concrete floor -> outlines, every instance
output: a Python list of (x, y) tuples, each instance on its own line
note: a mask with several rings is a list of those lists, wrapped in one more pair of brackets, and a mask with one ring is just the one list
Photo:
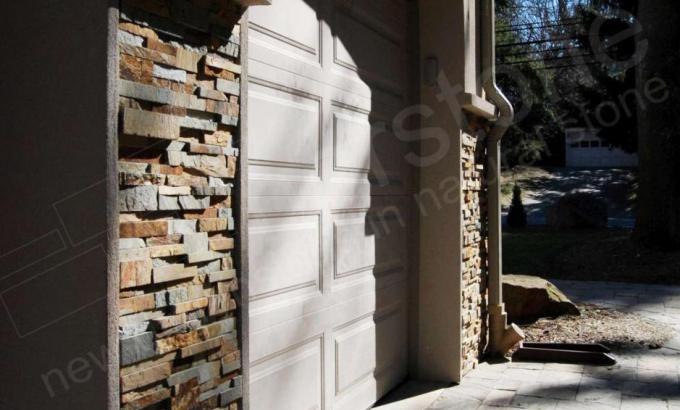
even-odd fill
[[(631, 409), (639, 410), (680, 409), (680, 337), (676, 336), (660, 349), (640, 351), (634, 354), (617, 355), (618, 363), (611, 367), (603, 367), (547, 363), (511, 363), (495, 364), (483, 363), (466, 377), (461, 384), (453, 387), (425, 383), (409, 382), (386, 398), (386, 404), (375, 407), (381, 410), (470, 409)], [(552, 281), (574, 301), (593, 303), (639, 314), (667, 324), (680, 334), (680, 287), (599, 282)]]

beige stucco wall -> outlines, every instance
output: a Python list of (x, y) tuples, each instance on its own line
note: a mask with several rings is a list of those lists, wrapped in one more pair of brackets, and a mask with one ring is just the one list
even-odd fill
[(481, 226), (485, 217), (482, 205), (484, 187), (482, 183), (483, 170), (476, 166), (484, 162), (485, 148), (483, 139), (478, 140), (474, 130), (484, 121), (462, 108), (463, 101), (476, 100), (470, 95), (481, 97), (478, 12), (478, 2), (474, 0), (421, 0), (420, 5), (420, 61), (435, 58), (438, 63), (440, 76), (436, 85), (429, 85), (421, 80), (421, 102), (424, 112), (421, 128), (421, 155), (425, 160), (420, 168), (420, 274), (418, 284), (418, 338), (417, 377), (422, 379), (459, 382), (464, 372), (475, 365), (483, 347), (486, 321), (484, 309), (486, 283), (483, 256), (484, 241)]

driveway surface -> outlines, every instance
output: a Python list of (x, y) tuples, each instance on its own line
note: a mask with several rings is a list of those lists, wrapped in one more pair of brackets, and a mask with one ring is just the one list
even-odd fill
[(574, 301), (592, 303), (638, 314), (665, 323), (676, 331), (677, 335), (660, 349), (652, 350), (642, 350), (634, 354), (616, 355), (619, 363), (611, 367), (602, 367), (566, 364), (516, 363), (491, 364), (483, 363), (475, 370), (468, 374), (460, 385), (447, 388), (430, 387), (416, 383), (406, 384), (405, 389), (428, 391), (414, 399), (407, 400), (378, 408), (387, 410), (454, 409), (578, 409), (633, 409), (637, 410), (680, 409), (680, 336), (680, 291), (680, 287), (602, 282), (585, 282), (553, 280), (555, 284)]
[[(566, 193), (576, 189), (589, 192), (605, 200), (608, 205), (608, 228), (632, 228), (634, 224), (633, 200), (636, 180), (636, 174), (634, 170), (613, 168), (597, 169), (577, 169), (563, 168), (547, 169), (531, 168), (530, 170), (520, 171), (517, 176), (517, 180), (523, 189), (523, 201), (527, 215), (528, 225), (545, 225), (547, 208), (553, 204)], [(510, 202), (510, 197), (504, 197), (502, 211), (503, 223), (505, 223)]]

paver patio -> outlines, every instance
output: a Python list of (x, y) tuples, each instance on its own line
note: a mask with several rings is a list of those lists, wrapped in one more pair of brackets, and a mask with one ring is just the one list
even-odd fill
[[(438, 396), (431, 393), (426, 397), (435, 398), (429, 405), (428, 409), (497, 409), (501, 408), (542, 409), (633, 409), (637, 410), (680, 409), (680, 335), (680, 297), (680, 287), (603, 282), (552, 281), (574, 301), (592, 303), (638, 314), (665, 323), (676, 331), (677, 335), (660, 349), (652, 350), (642, 350), (634, 354), (617, 355), (618, 365), (608, 367), (547, 363), (509, 363), (495, 364), (483, 363), (466, 377), (460, 385), (439, 390)], [(401, 409), (417, 409), (414, 407), (394, 407)]]

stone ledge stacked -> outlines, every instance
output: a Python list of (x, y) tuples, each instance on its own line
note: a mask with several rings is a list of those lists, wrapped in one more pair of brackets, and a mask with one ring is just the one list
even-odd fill
[(484, 160), (486, 151), (483, 145), (483, 139), (474, 133), (462, 133), (462, 186), (463, 194), (462, 215), (463, 237), (462, 288), (462, 370), (464, 374), (475, 368), (482, 353), (486, 342), (486, 332), (485, 323), (487, 296), (487, 268), (486, 255), (487, 249), (486, 234), (483, 222), (486, 220), (486, 185), (484, 177)]
[(238, 277), (232, 254), (235, 245), (236, 228), (232, 210), (232, 199), (239, 150), (235, 147), (240, 115), (240, 45), (238, 20), (242, 11), (237, 3), (225, 0), (135, 1), (123, 0), (118, 36), (120, 57), (119, 205), (120, 215), (120, 294), (119, 309), (121, 409), (239, 409), (242, 392), (241, 361), (237, 323)]

